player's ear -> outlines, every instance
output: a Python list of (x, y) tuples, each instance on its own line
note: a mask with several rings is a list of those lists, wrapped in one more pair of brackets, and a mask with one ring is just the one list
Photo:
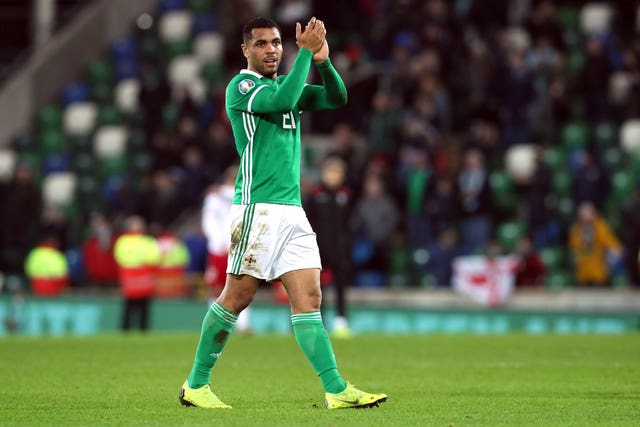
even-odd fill
[(246, 47), (245, 43), (241, 43), (241, 47), (243, 54), (247, 59), (249, 55), (248, 56), (247, 45)]

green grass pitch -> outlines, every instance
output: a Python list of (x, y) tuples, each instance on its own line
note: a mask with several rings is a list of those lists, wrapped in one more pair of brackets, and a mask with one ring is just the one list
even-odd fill
[(580, 425), (640, 425), (640, 335), (604, 336), (530, 336), (522, 335), (488, 336), (458, 335), (400, 336), (367, 335), (333, 343), (343, 376), (363, 389), (388, 393), (390, 399), (380, 407), (364, 410), (327, 411), (322, 407), (323, 395), (320, 384), (291, 336), (232, 337), (214, 372), (213, 383), (218, 396), (235, 408), (225, 411), (181, 407), (177, 398), (179, 388), (190, 368), (197, 338), (196, 332), (189, 334), (110, 335), (87, 338), (0, 338), (0, 425), (102, 425), (349, 426)]

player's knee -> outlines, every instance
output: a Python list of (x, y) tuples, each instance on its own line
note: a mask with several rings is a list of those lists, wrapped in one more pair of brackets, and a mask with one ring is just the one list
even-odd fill
[(255, 293), (248, 291), (237, 291), (232, 293), (225, 293), (221, 295), (218, 301), (222, 305), (229, 310), (235, 313), (239, 313), (246, 308), (247, 308), (252, 301)]
[(319, 311), (321, 306), (322, 296), (320, 289), (316, 289), (310, 290), (304, 293), (295, 301), (292, 300), (292, 305), (294, 310), (300, 312), (306, 312)]

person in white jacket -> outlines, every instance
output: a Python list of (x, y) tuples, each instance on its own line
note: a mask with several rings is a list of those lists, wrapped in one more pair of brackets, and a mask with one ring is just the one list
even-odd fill
[[(202, 228), (208, 243), (208, 249), (207, 268), (205, 274), (205, 281), (212, 289), (212, 297), (210, 303), (219, 295), (225, 284), (228, 255), (230, 244), (231, 217), (230, 212), (234, 192), (234, 188), (238, 167), (234, 165), (225, 170), (222, 183), (211, 187), (204, 200), (202, 214)], [(250, 333), (249, 307), (241, 312), (235, 326), (240, 333)]]

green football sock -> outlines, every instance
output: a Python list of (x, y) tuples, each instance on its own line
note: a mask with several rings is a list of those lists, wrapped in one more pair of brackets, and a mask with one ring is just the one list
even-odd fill
[(211, 372), (214, 365), (219, 358), (237, 319), (237, 314), (231, 312), (216, 302), (214, 302), (210, 307), (203, 320), (200, 338), (196, 352), (194, 363), (188, 379), (189, 388), (198, 388), (210, 383)]
[(300, 347), (310, 362), (320, 379), (326, 392), (333, 393), (341, 393), (346, 387), (346, 383), (338, 372), (337, 365), (329, 337), (323, 325), (320, 312), (311, 312), (292, 315), (291, 319), (295, 336)]

